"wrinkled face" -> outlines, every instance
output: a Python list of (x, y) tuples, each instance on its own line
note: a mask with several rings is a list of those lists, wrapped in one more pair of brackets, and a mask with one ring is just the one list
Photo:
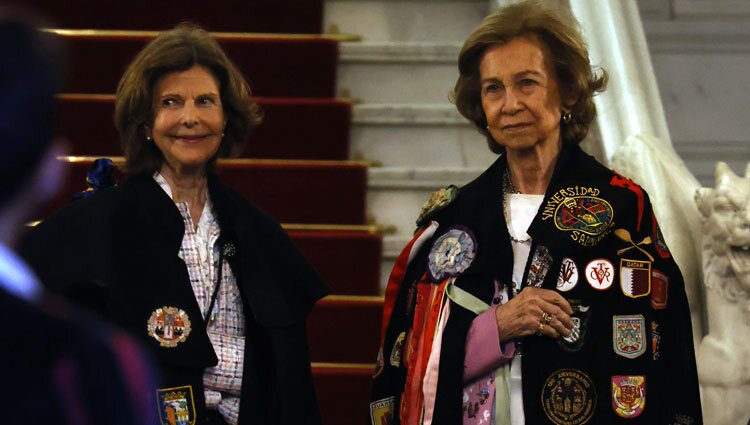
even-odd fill
[(147, 136), (151, 137), (166, 160), (162, 167), (168, 166), (174, 170), (192, 170), (201, 169), (218, 152), (226, 122), (221, 102), (218, 82), (205, 67), (197, 65), (187, 70), (167, 74), (158, 80), (154, 88), (154, 118), (152, 127), (146, 129)]
[(698, 205), (706, 220), (704, 237), (709, 238), (709, 242), (713, 252), (717, 257), (725, 257), (728, 261), (731, 268), (743, 288), (750, 291), (750, 177), (743, 178), (729, 173), (718, 180), (714, 189), (701, 189), (701, 195), (697, 199)]
[(503, 45), (499, 45), (488, 48), (483, 55), (479, 65), (481, 85), (481, 100), (490, 133), (496, 142), (508, 149), (524, 150), (540, 146), (559, 145), (560, 141), (561, 97), (549, 50), (537, 37), (531, 36), (514, 39)]

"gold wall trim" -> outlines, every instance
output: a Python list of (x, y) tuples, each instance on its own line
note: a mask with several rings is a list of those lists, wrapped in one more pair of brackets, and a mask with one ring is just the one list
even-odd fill
[[(296, 40), (308, 40), (319, 39), (330, 40), (340, 42), (347, 42), (362, 41), (361, 35), (347, 34), (302, 34), (280, 33), (259, 33), (237, 32), (211, 32), (210, 34), (221, 41), (221, 39), (273, 39)], [(70, 29), (48, 28), (42, 30), (62, 36), (82, 38), (119, 37), (148, 38), (154, 38), (158, 36), (160, 32), (156, 31), (118, 30), (86, 29)]]
[[(369, 161), (357, 161), (343, 160), (339, 161), (333, 160), (301, 160), (279, 159), (263, 159), (241, 158), (235, 158), (231, 159), (219, 159), (218, 164), (257, 164), (301, 166), (309, 165), (314, 166), (355, 166), (370, 167), (373, 163)], [(59, 160), (70, 163), (87, 163), (92, 162), (96, 159), (101, 158), (101, 156), (59, 156)], [(120, 156), (110, 156), (106, 158), (111, 159), (116, 166), (124, 165), (124, 157)]]
[(369, 296), (347, 295), (328, 295), (328, 296), (319, 301), (319, 303), (328, 304), (341, 302), (356, 303), (380, 303), (384, 302), (384, 296)]
[(374, 369), (375, 365), (374, 363), (338, 363), (316, 362), (311, 362), (312, 368), (328, 368), (351, 369)]

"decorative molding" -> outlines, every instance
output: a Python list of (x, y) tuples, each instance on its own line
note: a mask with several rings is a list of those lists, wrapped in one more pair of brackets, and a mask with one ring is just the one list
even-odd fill
[(468, 121), (458, 113), (455, 106), (451, 104), (390, 104), (365, 103), (354, 105), (352, 115), (352, 124), (357, 125), (434, 125), (457, 126), (469, 126)]
[(423, 190), (432, 191), (450, 185), (462, 185), (477, 177), (486, 167), (459, 168), (453, 167), (431, 168), (380, 167), (368, 169), (368, 190)]
[(651, 53), (704, 54), (750, 53), (750, 15), (748, 19), (729, 21), (723, 20), (679, 22), (674, 21), (666, 22), (644, 22), (644, 28)]
[(344, 63), (364, 62), (383, 63), (456, 63), (461, 43), (402, 42), (401, 42), (386, 41), (380, 42), (340, 43), (340, 61)]
[(715, 16), (720, 15), (735, 17), (744, 15), (750, 17), (750, 3), (746, 0), (673, 0), (673, 4), (674, 12), (677, 17), (688, 16)]

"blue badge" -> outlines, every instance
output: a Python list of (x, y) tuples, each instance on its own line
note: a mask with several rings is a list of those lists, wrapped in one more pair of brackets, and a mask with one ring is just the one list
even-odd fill
[(161, 389), (156, 389), (159, 415), (162, 424), (177, 425), (194, 425), (196, 422), (196, 413), (192, 387), (191, 385), (178, 387)]
[(430, 276), (434, 282), (440, 282), (449, 277), (457, 276), (465, 271), (470, 266), (474, 259), (476, 254), (477, 248), (476, 240), (473, 234), (468, 229), (461, 226), (456, 226), (451, 228), (434, 242), (428, 257), (429, 269)]

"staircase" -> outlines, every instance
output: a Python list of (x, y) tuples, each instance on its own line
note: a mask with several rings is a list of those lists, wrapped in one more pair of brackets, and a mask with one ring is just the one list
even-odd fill
[(332, 289), (333, 294), (318, 303), (309, 317), (308, 325), (313, 372), (324, 424), (345, 425), (366, 418), (374, 356), (379, 338), (382, 303), (379, 288), (382, 242), (381, 229), (367, 221), (366, 203), (369, 162), (349, 160), (352, 102), (335, 94), (340, 41), (357, 39), (353, 36), (321, 34), (323, 6), (322, 1), (262, 0), (216, 0), (208, 7), (191, 2), (132, 0), (126, 3), (79, 0), (65, 3), (40, 0), (13, 0), (35, 8), (56, 23), (50, 31), (62, 38), (69, 52), (69, 68), (63, 94), (59, 95), (56, 134), (71, 141), (71, 156), (62, 159), (70, 173), (63, 192), (47, 206), (40, 219), (68, 203), (74, 193), (84, 189), (86, 172), (96, 157), (112, 157), (116, 166), (123, 163), (117, 133), (112, 123), (115, 88), (125, 67), (140, 49), (162, 30), (188, 19), (212, 31), (224, 49), (248, 79), (254, 96), (264, 114), (264, 122), (250, 136), (242, 158), (218, 161), (217, 171), (225, 183), (278, 219), (298, 247)]

